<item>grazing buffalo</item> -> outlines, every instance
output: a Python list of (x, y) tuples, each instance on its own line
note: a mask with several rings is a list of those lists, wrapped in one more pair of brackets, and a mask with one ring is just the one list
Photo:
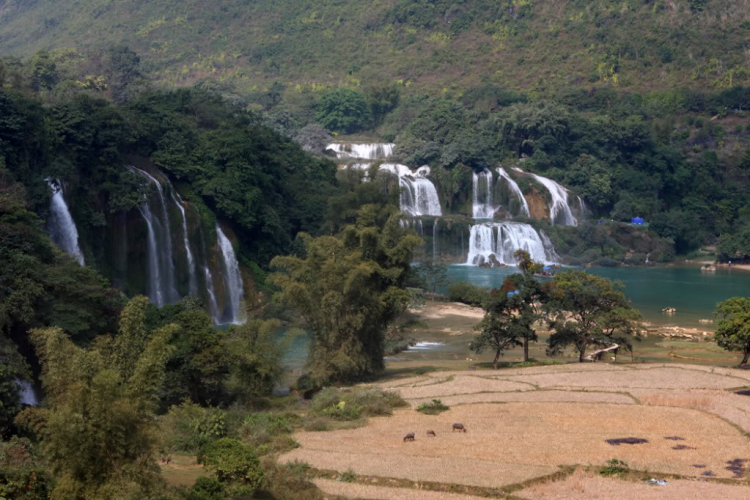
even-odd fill
[(406, 434), (404, 438), (403, 439), (404, 442), (409, 441), (414, 441), (415, 439), (415, 433), (413, 432)]
[(435, 431), (431, 430), (428, 430), (427, 433), (428, 436), (436, 437), (436, 435)]
[(457, 431), (462, 432), (466, 433), (467, 431), (465, 427), (462, 423), (454, 423), (452, 427), (453, 432), (454, 431), (459, 430)]

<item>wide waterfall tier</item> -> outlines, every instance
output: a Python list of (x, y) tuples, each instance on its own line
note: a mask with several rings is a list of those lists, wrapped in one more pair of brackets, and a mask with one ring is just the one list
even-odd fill
[(497, 208), (493, 205), (493, 178), (492, 174), (489, 170), (485, 170), (479, 173), (473, 171), (473, 199), (472, 210), (473, 218), (478, 219), (489, 219), (493, 218)]
[(507, 172), (504, 168), (500, 167), (497, 171), (501, 179), (505, 181), (509, 189), (515, 196), (518, 200), (520, 204), (520, 211), (519, 215), (523, 215), (527, 217), (531, 217), (529, 206), (527, 201), (521, 190), (516, 182)]
[(415, 172), (405, 165), (385, 163), (380, 166), (379, 170), (389, 172), (397, 176), (399, 180), (400, 192), (400, 209), (411, 216), (442, 216), (442, 210), (437, 191), (434, 185), (427, 177), (430, 173), (430, 167), (426, 166), (421, 167)]
[(353, 158), (375, 160), (382, 159), (386, 159), (392, 156), (395, 144), (391, 143), (371, 143), (367, 144), (345, 143), (331, 143), (326, 148), (335, 152), (338, 158)]
[(61, 249), (70, 254), (78, 261), (80, 265), (85, 265), (85, 260), (79, 245), (79, 237), (77, 228), (64, 198), (63, 185), (59, 180), (52, 180), (48, 178), (46, 181), (52, 190), (53, 194), (51, 201), (49, 218), (47, 222), (49, 233), (51, 238)]
[[(552, 199), (549, 215), (551, 223), (569, 226), (578, 226), (578, 221), (573, 214), (569, 202), (569, 194), (568, 190), (556, 182), (548, 178), (531, 173), (525, 172), (519, 168), (514, 168), (515, 171), (532, 177), (546, 188)], [(579, 197), (581, 204), (583, 202)]]
[(224, 315), (226, 321), (235, 324), (244, 324), (246, 321), (246, 316), (243, 308), (244, 294), (243, 282), (239, 266), (232, 243), (226, 236), (219, 225), (217, 223), (216, 228), (218, 244), (221, 251), (224, 267), (223, 271), (226, 277), (225, 281), (226, 291), (229, 297), (228, 309)]
[(549, 264), (557, 263), (559, 259), (548, 237), (542, 231), (538, 232), (530, 225), (516, 222), (480, 223), (471, 227), (469, 242), (469, 252), (466, 263), (473, 266), (490, 265), (516, 265), (514, 254), (518, 249), (527, 251), (533, 260)]

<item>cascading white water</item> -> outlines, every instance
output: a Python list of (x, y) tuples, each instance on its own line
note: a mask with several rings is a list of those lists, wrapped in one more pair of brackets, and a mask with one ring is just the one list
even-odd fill
[(232, 324), (244, 324), (246, 320), (244, 311), (242, 309), (242, 302), (244, 298), (244, 288), (238, 262), (231, 242), (217, 223), (216, 227), (218, 244), (222, 254), (224, 265), (225, 279), (229, 301), (231, 321)]
[(148, 295), (152, 302), (158, 307), (162, 307), (165, 303), (164, 293), (162, 285), (159, 251), (154, 225), (154, 219), (147, 202), (137, 208), (147, 224), (148, 236), (147, 244), (148, 272), (149, 279), (148, 282)]
[(555, 249), (554, 246), (544, 230), (540, 229), (539, 232), (548, 260), (555, 263), (560, 262), (560, 258)]
[(527, 251), (534, 261), (546, 263), (556, 263), (558, 258), (549, 240), (543, 232), (538, 233), (531, 225), (514, 222), (500, 222), (479, 224), (471, 226), (469, 252), (466, 263), (470, 265), (478, 265), (498, 263), (508, 265), (516, 265), (515, 252), (520, 249)]
[(548, 263), (554, 262), (547, 253), (542, 239), (539, 234), (531, 225), (511, 222), (504, 222), (499, 225), (497, 239), (497, 257), (500, 262), (507, 265), (516, 265), (516, 260), (514, 254), (517, 250), (522, 249), (529, 253), (531, 259), (537, 262)]
[(526, 217), (530, 217), (530, 212), (528, 204), (521, 190), (515, 180), (511, 178), (504, 168), (500, 167), (497, 171), (502, 179), (506, 181), (510, 189), (517, 197), (521, 204), (521, 211), (520, 215), (525, 215)]
[[(206, 260), (203, 266), (205, 285), (209, 300), (209, 310), (214, 323), (215, 324), (220, 324), (220, 315), (213, 281), (213, 277), (208, 264), (208, 256), (203, 256)], [(204, 234), (200, 223), (198, 227), (200, 237), (201, 245), (204, 250), (208, 250), (206, 248)]]
[(472, 208), (473, 214), (473, 218), (478, 219), (493, 219), (496, 209), (493, 205), (493, 179), (492, 174), (489, 170), (485, 170), (480, 173), (473, 172), (473, 203)]
[(65, 202), (62, 183), (58, 180), (53, 181), (47, 177), (46, 181), (53, 192), (50, 208), (50, 216), (48, 222), (49, 233), (52, 239), (61, 249), (70, 254), (83, 266), (86, 263), (78, 241), (79, 237), (76, 225)]
[(578, 226), (578, 221), (573, 215), (568, 202), (568, 190), (556, 182), (548, 178), (531, 173), (524, 172), (518, 168), (513, 169), (517, 171), (531, 176), (545, 187), (551, 195), (552, 201), (550, 208), (550, 221), (553, 225), (559, 223), (568, 226)]
[(35, 406), (39, 406), (39, 401), (35, 390), (33, 386), (30, 382), (23, 380), (16, 380), (16, 384), (18, 385), (18, 393), (20, 397), (20, 401), (22, 405)]
[(380, 166), (380, 170), (386, 171), (398, 176), (401, 190), (400, 197), (400, 209), (411, 216), (442, 216), (442, 210), (436, 188), (432, 182), (426, 177), (430, 172), (429, 167), (423, 166), (415, 173), (405, 165), (393, 164), (384, 164)]
[(331, 143), (326, 148), (334, 151), (338, 158), (380, 159), (385, 159), (392, 156), (395, 144), (389, 143), (375, 143), (363, 144), (341, 143)]
[(159, 308), (165, 304), (179, 301), (181, 297), (176, 288), (176, 274), (173, 257), (171, 231), (166, 200), (161, 183), (147, 172), (135, 167), (127, 167), (132, 171), (145, 178), (157, 188), (160, 216), (155, 216), (150, 208), (148, 199), (144, 200), (144, 204), (139, 209), (147, 223), (149, 235), (148, 249), (149, 271), (149, 296)]
[(198, 291), (194, 258), (189, 243), (186, 213), (183, 201), (180, 195), (172, 188), (170, 192), (172, 199), (179, 209), (182, 216), (183, 237), (184, 247), (187, 255), (189, 278), (189, 290), (191, 296), (198, 296)]
[(495, 255), (496, 251), (496, 240), (493, 229), (494, 224), (478, 224), (471, 227), (470, 231), (469, 252), (466, 264), (477, 266), (490, 262), (491, 256)]

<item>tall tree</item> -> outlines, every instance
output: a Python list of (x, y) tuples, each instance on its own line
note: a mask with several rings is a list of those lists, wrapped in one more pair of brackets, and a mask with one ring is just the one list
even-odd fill
[(583, 271), (569, 270), (554, 276), (550, 290), (549, 301), (546, 307), (550, 315), (549, 324), (553, 331), (548, 341), (548, 354), (557, 356), (566, 346), (573, 345), (579, 354), (579, 361), (584, 362), (587, 348), (592, 345), (609, 346), (615, 343), (632, 351), (630, 339), (634, 335), (639, 336), (641, 314), (634, 309), (624, 294), (622, 284), (613, 282), (606, 278), (589, 274)]
[(168, 342), (178, 329), (175, 325), (166, 326), (147, 336), (141, 313), (144, 297), (135, 297), (123, 311), (121, 334), (114, 343), (107, 337), (100, 337), (93, 348), (78, 348), (60, 328), (34, 329), (29, 333), (42, 366), (42, 381), (48, 401), (48, 407), (26, 409), (16, 419), (36, 434), (57, 481), (51, 496), (52, 500), (102, 500), (110, 498), (134, 499), (153, 498), (164, 488), (155, 461), (156, 422), (154, 411), (157, 407), (164, 374), (164, 368), (172, 349)]
[(745, 366), (750, 358), (750, 298), (740, 297), (734, 297), (717, 304), (716, 310), (716, 314), (719, 319), (715, 336), (718, 345), (723, 348), (730, 351), (743, 351), (743, 357), (739, 366)]
[(506, 349), (523, 345), (520, 340), (522, 324), (516, 316), (514, 307), (508, 297), (508, 293), (500, 290), (493, 290), (485, 307), (487, 312), (483, 319), (478, 326), (480, 333), (470, 344), (470, 349), (480, 355), (486, 349), (491, 349), (495, 352), (493, 367), (497, 370), (499, 358)]
[[(319, 380), (340, 382), (360, 379), (383, 369), (384, 338), (387, 326), (408, 304), (411, 295), (403, 287), (414, 249), (422, 240), (399, 226), (400, 215), (394, 206), (367, 205), (360, 210), (356, 224), (345, 228), (337, 237), (327, 236), (315, 238), (305, 234), (300, 235), (304, 242), (304, 257), (289, 256), (277, 257), (270, 263), (278, 272), (271, 278), (281, 289), (279, 299), (295, 308), (303, 318), (312, 334), (309, 362), (313, 377)], [(390, 214), (384, 223), (379, 223), (385, 214)]]

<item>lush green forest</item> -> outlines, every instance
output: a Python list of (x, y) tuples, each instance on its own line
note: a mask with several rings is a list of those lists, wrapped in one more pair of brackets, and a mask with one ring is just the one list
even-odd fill
[[(421, 288), (434, 292), (446, 284), (445, 264), (426, 260), (416, 272), (411, 263), (428, 256), (423, 243), (399, 209), (399, 190), (392, 176), (341, 169), (326, 147), (333, 140), (395, 143), (394, 160), (415, 167), (428, 164), (445, 218), (435, 224), (428, 247), (463, 246), (471, 218), (473, 175), (500, 166), (546, 176), (580, 196), (587, 213), (577, 226), (553, 225), (541, 184), (528, 177), (518, 178), (520, 192), (541, 203), (530, 216), (514, 218), (546, 232), (566, 263), (612, 265), (669, 262), (711, 247), (719, 260), (750, 260), (750, 4), (749, 0), (503, 1), (386, 0), (378, 2), (235, 0), (217, 2), (0, 0), (0, 499), (26, 500), (324, 498), (309, 481), (305, 464), (276, 465), (274, 456), (298, 446), (290, 436), (294, 429), (317, 431), (363, 425), (368, 416), (386, 415), (405, 402), (387, 391), (320, 389), (369, 379), (382, 371), (388, 342), (402, 342), (392, 327)], [(521, 270), (494, 293), (462, 283), (451, 285), (450, 296), (488, 311), (473, 351), (493, 350), (496, 364), (505, 349), (538, 341), (534, 324), (545, 317), (553, 334), (548, 346), (551, 355), (573, 346), (583, 361), (588, 349), (616, 340), (626, 346), (640, 319), (618, 286), (580, 271), (566, 272), (542, 287), (533, 275), (538, 266), (524, 253)], [(86, 266), (53, 244), (49, 226), (54, 186), (63, 190)], [(285, 375), (281, 363), (299, 330), (303, 326), (310, 339), (308, 364), (293, 389), (313, 402), (271, 395)], [(721, 346), (748, 354), (747, 304), (732, 299), (719, 308)], [(168, 246), (175, 299), (159, 308), (147, 298), (156, 237)], [(220, 310), (235, 299), (225, 290), (211, 290), (212, 274), (230, 278), (229, 252), (235, 260), (246, 320), (218, 329)], [(158, 468), (174, 455), (195, 457), (211, 475), (195, 481), (164, 480)], [(605, 302), (602, 311), (589, 332), (566, 320), (571, 313)], [(46, 397), (41, 407), (23, 407), (18, 383), (35, 381)], [(149, 198), (164, 209), (160, 219), (152, 216)], [(636, 214), (648, 222), (643, 228), (627, 224)]]

